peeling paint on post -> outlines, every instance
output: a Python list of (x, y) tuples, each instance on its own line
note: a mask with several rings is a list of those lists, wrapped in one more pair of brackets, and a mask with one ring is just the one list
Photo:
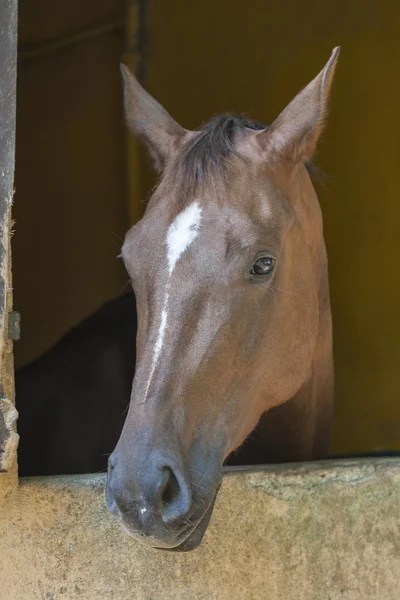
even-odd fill
[(8, 334), (8, 313), (12, 310), (10, 236), (14, 173), (16, 98), (17, 25), (17, 0), (1, 0), (0, 5), (0, 162), (0, 473), (0, 505), (12, 482), (16, 482), (16, 451), (18, 440), (15, 428), (17, 415), (14, 405), (12, 343)]

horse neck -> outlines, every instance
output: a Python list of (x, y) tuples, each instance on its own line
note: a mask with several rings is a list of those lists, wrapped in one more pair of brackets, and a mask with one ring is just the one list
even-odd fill
[(326, 262), (326, 251), (323, 233), (323, 221), (321, 207), (316, 192), (309, 175), (305, 167), (301, 166), (297, 174), (296, 181), (296, 193), (293, 195), (295, 199), (293, 205), (304, 236), (305, 241), (309, 248), (311, 257), (314, 267), (316, 278), (322, 277), (321, 268)]
[(323, 232), (323, 219), (320, 204), (316, 192), (306, 168), (302, 165), (298, 171), (294, 180), (295, 192), (292, 197), (295, 199), (293, 204), (306, 244), (308, 245), (313, 266), (316, 287), (319, 299), (320, 315), (325, 314), (324, 320), (330, 321), (330, 310), (328, 268), (327, 254)]

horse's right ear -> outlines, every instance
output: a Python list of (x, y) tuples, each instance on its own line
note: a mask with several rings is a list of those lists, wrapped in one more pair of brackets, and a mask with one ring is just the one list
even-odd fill
[(124, 86), (124, 103), (126, 120), (131, 131), (144, 141), (153, 159), (157, 170), (162, 171), (167, 161), (172, 155), (186, 132), (167, 112), (159, 103), (146, 92), (126, 65), (120, 63)]

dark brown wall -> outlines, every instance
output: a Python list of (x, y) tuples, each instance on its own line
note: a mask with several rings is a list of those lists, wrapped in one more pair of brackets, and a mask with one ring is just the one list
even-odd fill
[[(125, 272), (117, 256), (122, 238), (128, 226), (128, 210), (125, 185), (125, 152), (120, 79), (118, 66), (123, 49), (123, 28), (124, 9), (122, 1), (102, 0), (59, 2), (48, 0), (26, 1), (20, 3), (20, 57), (18, 73), (17, 134), (15, 219), (16, 233), (13, 241), (15, 304), (22, 315), (22, 339), (16, 347), (17, 364), (21, 364), (38, 355), (80, 319), (94, 310), (105, 300), (119, 293), (126, 280)], [(105, 27), (109, 32), (90, 34), (91, 30)], [(69, 36), (78, 38), (68, 45)]]

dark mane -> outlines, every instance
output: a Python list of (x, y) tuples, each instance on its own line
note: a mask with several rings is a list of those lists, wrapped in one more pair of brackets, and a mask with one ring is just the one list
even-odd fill
[(226, 166), (227, 160), (232, 156), (237, 154), (234, 145), (234, 140), (238, 132), (246, 128), (257, 130), (267, 129), (266, 125), (253, 121), (244, 116), (239, 116), (228, 114), (216, 116), (204, 124), (201, 128), (199, 136), (193, 139), (184, 149), (181, 157), (188, 175), (196, 178), (196, 181), (201, 181), (205, 176), (222, 175)]
[[(238, 133), (246, 128), (258, 131), (268, 128), (268, 125), (252, 120), (243, 115), (223, 114), (214, 117), (203, 124), (199, 130), (199, 134), (187, 143), (178, 154), (168, 173), (165, 173), (165, 179), (171, 179), (171, 185), (179, 186), (180, 195), (184, 198), (192, 197), (203, 184), (216, 188), (224, 183), (229, 159), (234, 156), (240, 156), (235, 148), (234, 142)], [(319, 176), (313, 163), (305, 164), (311, 177)]]
[(197, 136), (191, 140), (182, 148), (172, 166), (174, 184), (178, 184), (184, 196), (192, 196), (202, 184), (216, 186), (224, 182), (229, 159), (233, 156), (239, 156), (234, 146), (234, 141), (238, 132), (246, 128), (257, 130), (264, 130), (267, 126), (243, 116), (228, 114), (223, 114), (214, 117), (202, 125)]

